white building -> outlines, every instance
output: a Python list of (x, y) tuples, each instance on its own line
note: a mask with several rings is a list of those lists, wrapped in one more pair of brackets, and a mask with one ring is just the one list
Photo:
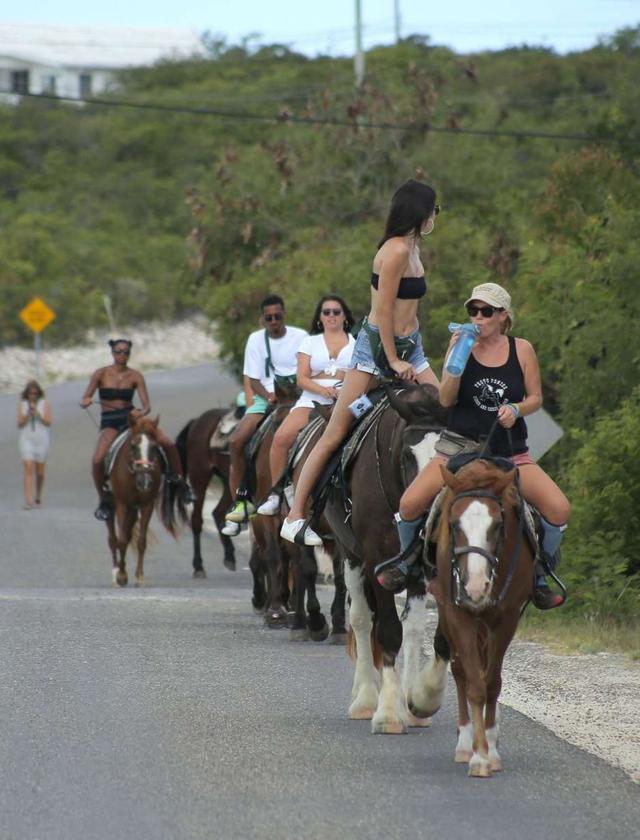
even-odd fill
[(150, 65), (163, 58), (184, 58), (204, 52), (198, 33), (183, 29), (94, 27), (82, 26), (63, 27), (59, 26), (0, 23), (0, 94), (5, 101), (17, 100), (20, 94), (36, 94), (49, 93), (71, 98), (92, 97), (115, 87), (115, 71), (130, 67)]

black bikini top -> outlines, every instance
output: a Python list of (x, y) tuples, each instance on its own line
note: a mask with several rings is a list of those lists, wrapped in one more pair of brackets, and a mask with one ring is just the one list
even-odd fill
[(99, 390), (99, 397), (101, 401), (113, 401), (118, 400), (127, 402), (131, 402), (134, 392), (134, 388), (111, 388), (101, 387)]
[[(397, 299), (418, 299), (425, 295), (427, 290), (426, 279), (424, 275), (419, 277), (403, 277), (400, 282), (397, 294)], [(371, 278), (371, 286), (378, 291), (379, 278), (379, 274), (373, 272)]]

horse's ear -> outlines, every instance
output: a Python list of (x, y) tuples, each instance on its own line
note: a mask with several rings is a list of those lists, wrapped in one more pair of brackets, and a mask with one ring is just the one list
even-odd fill
[(514, 482), (517, 472), (517, 468), (516, 468), (504, 473), (496, 482), (494, 486), (494, 492), (498, 495), (502, 494), (509, 485)]
[(440, 464), (440, 468), (445, 484), (453, 490), (456, 491), (459, 481), (455, 474), (450, 471), (444, 464)]

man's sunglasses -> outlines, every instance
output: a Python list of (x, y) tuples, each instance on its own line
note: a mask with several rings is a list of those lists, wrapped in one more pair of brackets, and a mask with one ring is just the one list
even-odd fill
[(282, 321), (284, 316), (282, 312), (275, 312), (277, 313), (263, 315), (264, 320), (267, 322), (278, 321)]
[(500, 307), (494, 307), (489, 305), (481, 306), (481, 307), (470, 304), (466, 308), (468, 313), (472, 318), (481, 313), (484, 318), (489, 318), (493, 316), (495, 312), (500, 312), (504, 309)]
[(131, 351), (123, 349), (117, 350), (119, 349), (114, 349), (112, 352), (113, 355), (122, 355), (129, 356), (130, 352)]
[(337, 308), (335, 309), (331, 308), (321, 309), (321, 314), (324, 316), (338, 316), (342, 314), (342, 309)]

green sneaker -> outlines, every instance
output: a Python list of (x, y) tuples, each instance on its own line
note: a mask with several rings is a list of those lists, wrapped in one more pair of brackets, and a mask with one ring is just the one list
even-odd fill
[(249, 499), (240, 499), (235, 504), (225, 516), (225, 520), (238, 523), (244, 523), (248, 521), (248, 519), (256, 514), (256, 507)]

